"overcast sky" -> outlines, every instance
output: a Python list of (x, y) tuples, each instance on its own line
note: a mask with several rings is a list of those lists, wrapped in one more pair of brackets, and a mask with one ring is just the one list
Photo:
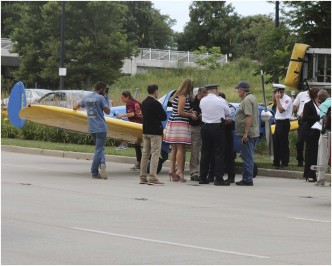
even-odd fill
[[(159, 9), (161, 14), (168, 15), (173, 19), (176, 19), (177, 23), (171, 28), (178, 32), (183, 32), (183, 29), (186, 23), (189, 22), (189, 6), (192, 1), (152, 1), (156, 9)], [(267, 2), (268, 1), (227, 1), (227, 3), (231, 3), (235, 8), (235, 12), (242, 16), (247, 16), (260, 14), (273, 15), (274, 17), (275, 9), (275, 5)]]

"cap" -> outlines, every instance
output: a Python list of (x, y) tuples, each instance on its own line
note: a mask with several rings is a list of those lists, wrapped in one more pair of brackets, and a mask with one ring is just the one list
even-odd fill
[(249, 84), (245, 81), (240, 81), (240, 83), (233, 88), (237, 89), (241, 88), (246, 89), (250, 89), (250, 88)]
[(297, 95), (296, 94), (296, 93), (293, 89), (291, 92), (292, 97), (293, 96)]
[(207, 90), (215, 88), (219, 86), (219, 84), (209, 84), (204, 87), (207, 89)]
[(283, 90), (285, 90), (286, 86), (281, 84), (275, 84), (274, 82), (273, 87), (274, 89)]

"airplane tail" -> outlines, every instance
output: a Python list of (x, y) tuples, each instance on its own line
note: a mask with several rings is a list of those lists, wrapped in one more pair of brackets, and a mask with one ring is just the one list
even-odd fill
[(9, 100), (8, 103), (8, 117), (11, 124), (18, 128), (22, 128), (27, 120), (22, 119), (19, 117), (19, 113), (27, 104), (26, 95), (24, 85), (21, 81), (18, 81), (14, 86), (10, 94)]

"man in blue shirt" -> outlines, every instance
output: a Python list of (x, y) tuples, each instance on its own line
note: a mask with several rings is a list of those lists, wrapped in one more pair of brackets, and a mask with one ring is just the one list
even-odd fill
[[(88, 121), (88, 130), (93, 139), (95, 143), (95, 152), (91, 168), (92, 178), (98, 178), (107, 179), (106, 165), (105, 162), (104, 145), (106, 140), (107, 132), (107, 125), (104, 116), (104, 111), (106, 114), (110, 114), (110, 108), (106, 102), (107, 92), (106, 93), (107, 85), (100, 81), (95, 84), (95, 91), (90, 94), (86, 95), (82, 100), (73, 107), (74, 111), (81, 107), (86, 107), (87, 111)], [(100, 174), (98, 170), (100, 166)]]

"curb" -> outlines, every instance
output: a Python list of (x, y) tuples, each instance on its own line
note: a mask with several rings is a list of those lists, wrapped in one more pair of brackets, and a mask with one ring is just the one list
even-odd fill
[[(7, 145), (1, 145), (2, 151), (14, 152), (19, 153), (39, 155), (76, 159), (91, 160), (93, 159), (93, 154), (89, 153), (76, 152), (68, 151), (54, 150), (50, 150), (35, 148), (31, 148), (15, 146)], [(294, 179), (303, 179), (303, 172), (296, 171), (278, 170), (270, 169), (258, 168), (258, 173), (260, 176), (273, 177), (287, 178)], [(105, 155), (107, 161), (118, 163), (135, 164), (136, 158), (132, 157), (111, 155)], [(242, 170), (241, 167), (236, 166), (235, 169), (236, 174), (241, 174)], [(325, 174), (326, 181), (331, 182), (331, 175)], [(163, 165), (169, 168), (171, 163), (167, 160)], [(185, 162), (185, 169), (189, 169), (189, 162)]]

